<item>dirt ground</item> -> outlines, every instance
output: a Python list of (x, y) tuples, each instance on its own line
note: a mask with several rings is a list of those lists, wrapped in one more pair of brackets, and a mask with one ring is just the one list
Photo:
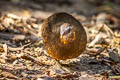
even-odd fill
[[(96, 0), (45, 0), (1, 0), (0, 3), (0, 80), (119, 80), (120, 78), (120, 23), (120, 1), (118, 0), (110, 0), (106, 1)], [(41, 38), (40, 32), (41, 26), (44, 20), (51, 15), (57, 12), (65, 12), (70, 14), (73, 15), (76, 19), (80, 21), (84, 28), (87, 34), (87, 39), (88, 37), (86, 49), (83, 54), (78, 57), (73, 59), (69, 59), (65, 61), (60, 61), (61, 63), (69, 65), (67, 67), (71, 70), (70, 72), (60, 71), (55, 71), (52, 67), (55, 63), (53, 58), (49, 56), (43, 46), (43, 42)]]

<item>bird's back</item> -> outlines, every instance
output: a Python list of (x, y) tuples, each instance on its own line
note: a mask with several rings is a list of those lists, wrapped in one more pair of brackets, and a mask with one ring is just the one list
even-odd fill
[(49, 17), (45, 20), (42, 26), (42, 35), (41, 33), (43, 40), (44, 46), (46, 50), (48, 53), (49, 54), (54, 58), (60, 60), (64, 60), (73, 58), (77, 57), (85, 50), (87, 42), (87, 38), (86, 33), (84, 29), (78, 20), (77, 20), (72, 16), (66, 13), (56, 13)]

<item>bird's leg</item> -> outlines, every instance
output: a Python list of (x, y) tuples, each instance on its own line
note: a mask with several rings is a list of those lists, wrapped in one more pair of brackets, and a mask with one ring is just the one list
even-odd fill
[(57, 72), (71, 72), (71, 70), (67, 67), (61, 64), (59, 60), (54, 59), (55, 61), (55, 66), (54, 64), (53, 69)]

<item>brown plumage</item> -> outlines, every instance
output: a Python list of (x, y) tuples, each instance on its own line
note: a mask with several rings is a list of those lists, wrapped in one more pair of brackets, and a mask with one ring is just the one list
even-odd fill
[(62, 12), (60, 13), (56, 13), (46, 19), (43, 23), (42, 27), (41, 31), (42, 29), (42, 35), (41, 33), (43, 40), (44, 46), (49, 55), (50, 55), (54, 58), (58, 60), (64, 60), (73, 58), (77, 57), (85, 50), (87, 42), (87, 38), (86, 33), (83, 27), (78, 20), (77, 20), (71, 15), (67, 13)]

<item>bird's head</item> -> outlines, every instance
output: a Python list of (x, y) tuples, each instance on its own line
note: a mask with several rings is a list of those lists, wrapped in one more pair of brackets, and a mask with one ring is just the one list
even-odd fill
[(75, 40), (75, 32), (73, 28), (73, 25), (72, 25), (68, 23), (63, 23), (60, 27), (60, 39), (63, 44), (68, 44), (73, 41)]

